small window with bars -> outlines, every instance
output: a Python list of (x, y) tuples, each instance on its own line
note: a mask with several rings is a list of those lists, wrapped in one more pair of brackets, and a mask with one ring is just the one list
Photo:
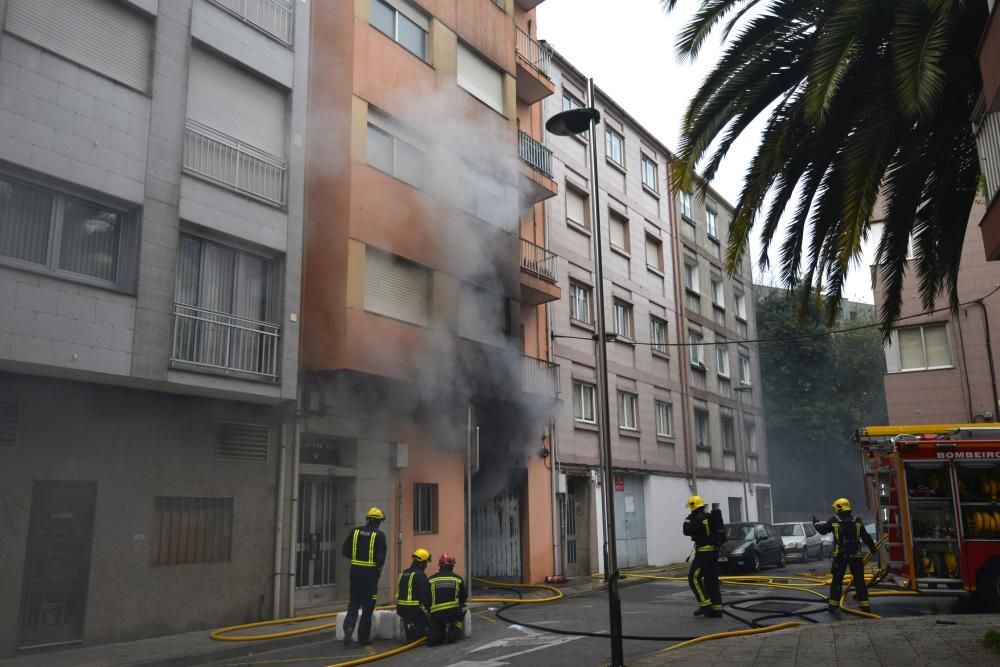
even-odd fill
[(414, 487), (413, 514), (414, 534), (436, 534), (438, 530), (438, 484), (416, 483)]
[(225, 562), (231, 562), (233, 522), (233, 498), (193, 497), (155, 497), (151, 545), (151, 566), (162, 566)]

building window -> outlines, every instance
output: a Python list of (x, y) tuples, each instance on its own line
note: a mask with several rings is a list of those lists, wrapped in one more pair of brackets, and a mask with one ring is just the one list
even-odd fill
[(280, 268), (277, 259), (187, 234), (180, 234), (175, 289), (175, 315), (171, 361), (176, 365), (193, 366), (202, 371), (242, 375), (274, 382), (278, 376), (280, 329)]
[(10, 259), (12, 264), (53, 273), (61, 276), (120, 289), (131, 288), (135, 261), (135, 231), (133, 218), (124, 212), (92, 201), (37, 186), (0, 174), (0, 258)]
[(457, 81), (459, 86), (498, 112), (503, 113), (503, 74), (497, 68), (464, 45), (459, 43), (458, 48), (457, 73)]
[(744, 419), (744, 430), (747, 453), (752, 455), (757, 453), (756, 432), (756, 427), (755, 423), (751, 417), (747, 416)]
[(690, 192), (682, 191), (679, 194), (680, 206), (682, 215), (689, 220), (693, 220), (692, 196)]
[(739, 357), (739, 381), (741, 385), (751, 385), (750, 357), (740, 352)]
[(436, 534), (438, 530), (438, 484), (414, 483), (413, 488), (413, 534)]
[(695, 443), (697, 447), (708, 447), (710, 434), (709, 429), (709, 414), (706, 410), (694, 409)]
[(658, 170), (657, 163), (645, 155), (642, 155), (641, 164), (641, 176), (643, 185), (654, 192), (658, 192)]
[(699, 273), (697, 264), (689, 263), (685, 262), (684, 267), (684, 284), (686, 289), (695, 293), (700, 293), (699, 277)]
[(609, 127), (606, 127), (606, 155), (607, 159), (621, 167), (625, 166), (623, 149), (624, 139), (622, 135)]
[(367, 246), (366, 253), (364, 295), (364, 309), (370, 312), (419, 325), (427, 325), (430, 307), (431, 272), (424, 267), (371, 246)]
[(948, 367), (952, 366), (952, 361), (946, 326), (945, 324), (935, 324), (897, 329), (894, 333), (891, 345), (887, 349), (893, 358), (886, 361), (890, 369), (909, 370), (917, 370)]
[(373, 109), (369, 109), (367, 140), (367, 160), (370, 165), (383, 172), (418, 188), (424, 185), (426, 154), (419, 146), (418, 139), (392, 120)]
[(690, 362), (696, 366), (704, 366), (703, 345), (703, 337), (700, 333), (693, 331), (689, 331), (688, 345)]
[[(144, 92), (149, 91), (153, 56), (154, 29), (152, 21), (142, 14), (128, 9), (124, 3), (105, 0), (76, 0), (70, 3), (63, 0), (10, 0), (7, 5), (5, 31), (136, 90)], [(56, 83), (52, 82), (53, 96)]]
[(660, 272), (664, 271), (662, 248), (662, 242), (657, 238), (647, 234), (645, 238), (646, 261), (647, 267)]
[(672, 437), (672, 405), (666, 402), (660, 401), (655, 401), (656, 423), (656, 435), (663, 437)]
[(580, 227), (585, 229), (589, 229), (589, 217), (587, 211), (587, 195), (584, 194), (569, 186), (566, 187), (566, 213), (567, 221)]
[(592, 322), (590, 299), (591, 295), (591, 288), (575, 282), (570, 282), (570, 319), (585, 323), (591, 324)]
[(427, 37), (429, 29), (429, 22), (426, 16), (403, 0), (371, 0), (370, 7), (370, 21), (373, 26), (415, 55), (423, 60), (427, 61)]
[(730, 452), (735, 451), (735, 433), (734, 422), (732, 414), (722, 414), (720, 418), (723, 451)]
[(150, 557), (152, 566), (162, 566), (225, 562), (231, 562), (233, 519), (233, 498), (191, 497), (156, 497), (154, 501), (154, 511), (150, 542), (151, 548)]
[(745, 295), (739, 292), (735, 292), (734, 295), (735, 313), (736, 317), (746, 322), (746, 302)]
[(718, 337), (716, 346), (717, 366), (718, 375), (728, 378), (730, 374), (729, 363), (729, 356), (727, 346), (721, 343), (725, 340)]
[(565, 111), (583, 108), (583, 103), (573, 95), (565, 91), (564, 90), (562, 98), (562, 109)]
[(609, 239), (611, 246), (624, 252), (629, 252), (629, 246), (628, 219), (612, 211), (609, 213)]
[(580, 382), (573, 382), (574, 420), (587, 423), (596, 423), (594, 407), (595, 397), (595, 389), (594, 385)]
[(625, 392), (619, 392), (619, 428), (626, 430), (637, 430), (637, 395)]
[(714, 239), (718, 239), (717, 213), (709, 208), (706, 212), (707, 230), (708, 235)]
[(667, 351), (667, 326), (665, 321), (656, 317), (651, 317), (651, 346), (652, 350), (665, 354)]
[(724, 291), (724, 286), (722, 280), (718, 278), (712, 278), (711, 281), (712, 299), (714, 305), (721, 308), (725, 308)]
[(632, 314), (632, 305), (618, 299), (614, 299), (613, 304), (614, 326), (614, 333), (628, 339), (633, 339)]

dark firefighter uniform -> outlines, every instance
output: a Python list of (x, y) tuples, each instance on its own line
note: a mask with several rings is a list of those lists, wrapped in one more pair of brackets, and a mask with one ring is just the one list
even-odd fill
[(706, 512), (704, 500), (697, 496), (692, 496), (687, 502), (687, 507), (692, 511), (685, 520), (683, 526), (683, 534), (691, 538), (695, 546), (695, 553), (689, 571), (688, 582), (699, 604), (699, 609), (694, 614), (715, 618), (721, 617), (723, 608), (718, 573), (718, 552), (717, 537), (714, 533), (708, 512)]
[(867, 586), (864, 576), (864, 564), (861, 548), (862, 542), (873, 552), (875, 548), (875, 542), (865, 529), (861, 519), (852, 515), (850, 503), (847, 499), (841, 498), (832, 503), (837, 515), (824, 522), (814, 519), (814, 526), (819, 533), (824, 534), (833, 533), (833, 559), (831, 569), (832, 580), (828, 600), (828, 607), (831, 612), (839, 610), (845, 570), (850, 570), (859, 606), (864, 611), (870, 611)]
[(348, 534), (342, 547), (343, 556), (350, 559), (350, 590), (349, 603), (344, 625), (344, 644), (349, 646), (358, 618), (359, 609), (361, 614), (360, 622), (358, 626), (358, 642), (362, 645), (369, 645), (372, 617), (376, 602), (378, 582), (381, 570), (385, 561), (387, 550), (385, 535), (379, 530), (379, 526), (384, 519), (384, 514), (378, 507), (372, 507), (366, 515), (367, 523), (356, 528)]
[(428, 619), (427, 614), (431, 606), (431, 597), (430, 586), (425, 571), (431, 555), (424, 549), (418, 549), (412, 554), (413, 562), (411, 567), (401, 572), (397, 579), (396, 612), (402, 618), (406, 640), (411, 642), (427, 635), (428, 625)]
[(467, 594), (463, 578), (453, 572), (455, 561), (454, 557), (444, 553), (439, 560), (439, 571), (428, 579), (431, 597), (430, 612), (430, 625), (428, 637), (428, 645), (433, 646), (443, 642), (452, 643), (461, 637), (464, 629), (464, 619), (466, 611)]

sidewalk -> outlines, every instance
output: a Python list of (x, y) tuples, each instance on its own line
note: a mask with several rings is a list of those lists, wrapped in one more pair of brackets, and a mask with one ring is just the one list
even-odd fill
[[(0, 667), (186, 667), (253, 655), (272, 650), (334, 640), (334, 629), (292, 637), (248, 642), (227, 642), (210, 639), (208, 630), (123, 642), (39, 652), (30, 652), (15, 658), (0, 658)], [(574, 577), (569, 585), (556, 586), (566, 596), (580, 595), (605, 588), (602, 580), (585, 577)], [(288, 624), (251, 629), (242, 634), (263, 634), (304, 627), (305, 624)], [(487, 588), (477, 584), (474, 593), (482, 596)], [(642, 583), (637, 578), (622, 586)], [(333, 619), (322, 619), (310, 623), (321, 624)], [(472, 608), (485, 606), (473, 603)]]
[(988, 629), (1000, 630), (1000, 614), (964, 614), (867, 620), (811, 625), (765, 634), (708, 641), (673, 651), (649, 654), (629, 664), (646, 667), (675, 664), (697, 665), (701, 667), (726, 667), (758, 665), (770, 667), (815, 666), (862, 667), (869, 666), (980, 665), (984, 667), (1000, 665), (1000, 655), (985, 648), (981, 639)]

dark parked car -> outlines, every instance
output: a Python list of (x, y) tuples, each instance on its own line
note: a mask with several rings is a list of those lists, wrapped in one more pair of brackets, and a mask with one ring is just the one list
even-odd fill
[(729, 524), (726, 528), (727, 541), (720, 551), (719, 562), (724, 567), (747, 570), (757, 572), (762, 566), (769, 565), (784, 567), (786, 561), (783, 543), (777, 528), (769, 524), (750, 522)]

